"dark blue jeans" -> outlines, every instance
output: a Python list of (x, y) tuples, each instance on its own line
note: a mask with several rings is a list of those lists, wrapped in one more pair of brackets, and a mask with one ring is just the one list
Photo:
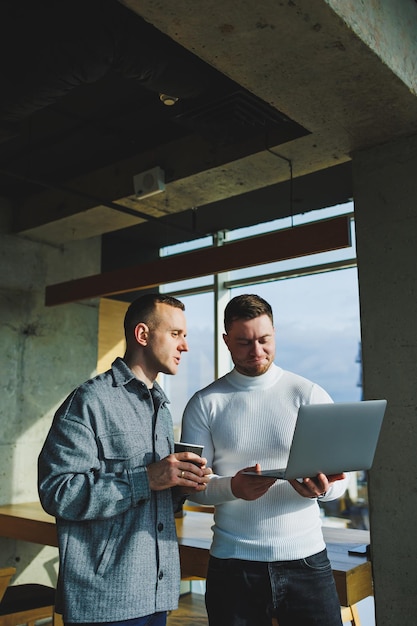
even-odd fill
[(324, 551), (306, 558), (297, 560), (266, 563), (234, 559), (218, 559), (210, 556), (206, 587), (206, 603), (210, 626), (271, 626), (271, 617), (277, 617), (280, 626), (342, 626), (340, 605), (331, 568), (326, 549)]
[(123, 621), (113, 622), (75, 624), (65, 623), (65, 626), (166, 626), (167, 616), (166, 612), (161, 612), (153, 614), (147, 616), (136, 618)]

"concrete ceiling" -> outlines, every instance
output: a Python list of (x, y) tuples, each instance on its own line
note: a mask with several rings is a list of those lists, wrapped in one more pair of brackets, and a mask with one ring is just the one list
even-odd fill
[[(416, 2), (394, 3), (381, 0), (375, 38), (369, 25), (375, 16), (357, 11), (363, 3), (317, 0), (213, 1), (102, 0), (62, 2), (6, 0), (0, 8), (9, 37), (2, 39), (3, 94), (0, 110), (0, 194), (11, 201), (14, 233), (57, 244), (104, 234), (108, 251), (116, 240), (146, 241), (152, 231), (155, 245), (162, 244), (156, 233), (173, 229), (169, 239), (179, 241), (225, 228), (272, 219), (300, 210), (323, 206), (351, 197), (350, 158), (355, 151), (417, 132), (416, 86), (408, 80), (414, 73), (406, 64), (387, 58), (389, 28), (383, 29), (384, 11), (391, 5), (394, 35), (400, 30), (404, 47), (417, 22)], [(135, 196), (132, 177), (160, 165), (165, 174), (165, 192), (145, 198)], [(180, 98), (174, 106), (165, 106), (158, 97), (161, 92)]]

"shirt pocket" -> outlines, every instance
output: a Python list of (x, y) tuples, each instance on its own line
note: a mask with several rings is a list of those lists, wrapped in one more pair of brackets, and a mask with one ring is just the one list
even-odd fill
[(103, 457), (103, 461), (106, 467), (106, 471), (120, 473), (125, 470), (147, 465), (152, 462), (152, 451), (143, 438), (139, 435), (137, 431), (126, 431), (101, 435), (98, 437), (100, 450)]
[(109, 564), (112, 559), (117, 544), (120, 540), (121, 522), (121, 517), (119, 516), (111, 520), (110, 530), (102, 548), (96, 552), (98, 559), (96, 567), (96, 574), (99, 576), (104, 576)]

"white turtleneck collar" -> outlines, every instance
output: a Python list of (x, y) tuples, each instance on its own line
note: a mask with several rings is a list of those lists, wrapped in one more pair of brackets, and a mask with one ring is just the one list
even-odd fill
[(239, 389), (246, 389), (244, 390), (267, 388), (275, 384), (282, 375), (284, 370), (273, 362), (268, 370), (263, 374), (259, 376), (253, 376), (253, 377), (245, 375), (239, 372), (235, 368), (225, 376), (229, 382), (233, 386)]

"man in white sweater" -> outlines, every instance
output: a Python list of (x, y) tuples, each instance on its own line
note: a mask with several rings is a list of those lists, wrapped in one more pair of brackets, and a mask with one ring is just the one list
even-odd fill
[(248, 475), (244, 471), (285, 467), (299, 406), (303, 404), (332, 402), (330, 396), (318, 385), (300, 376), (282, 369), (275, 364), (275, 335), (272, 310), (269, 304), (257, 295), (247, 294), (232, 299), (225, 308), (225, 333), (223, 337), (232, 357), (235, 369), (195, 394), (188, 403), (183, 416), (182, 441), (204, 445), (204, 456), (214, 473), (205, 491), (192, 497), (199, 503), (215, 505), (214, 534), (207, 577), (206, 602), (210, 626), (271, 626), (271, 617), (278, 617), (279, 626), (341, 626), (340, 606), (322, 532), (318, 499), (332, 500), (344, 495), (348, 481), (348, 475), (307, 477), (301, 482), (295, 480), (287, 481)]

